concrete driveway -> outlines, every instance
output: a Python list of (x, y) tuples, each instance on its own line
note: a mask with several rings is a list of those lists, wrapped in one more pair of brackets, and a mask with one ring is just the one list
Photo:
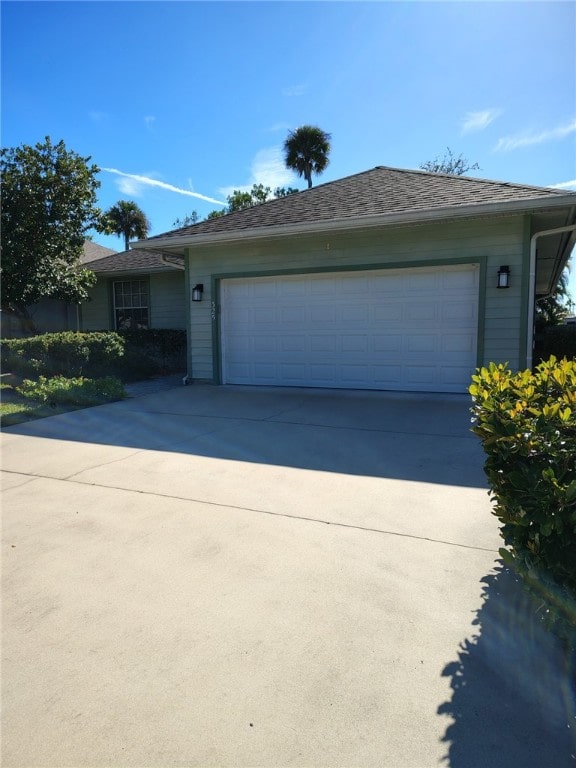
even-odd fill
[(458, 396), (194, 386), (170, 390), (11, 428), (3, 434), (3, 663), (2, 668), (3, 766), (10, 767), (332, 766), (499, 768), (574, 765), (574, 700), (563, 658), (554, 642), (540, 632), (531, 607), (511, 576), (498, 567), (499, 536), (484, 483), (481, 448), (469, 430), (468, 399)]

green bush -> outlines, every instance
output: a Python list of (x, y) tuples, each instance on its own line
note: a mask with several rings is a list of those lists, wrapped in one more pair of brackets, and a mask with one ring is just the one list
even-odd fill
[(74, 378), (69, 378), (58, 376), (51, 378), (40, 376), (37, 382), (27, 379), (15, 390), (24, 397), (42, 403), (85, 405), (95, 405), (121, 399), (125, 396), (122, 382), (112, 376), (99, 379), (91, 379), (82, 377)]
[(470, 387), (475, 421), (472, 431), (480, 437), (486, 454), (485, 468), (495, 506), (494, 513), (501, 522), (501, 533), (507, 548), (499, 550), (503, 560), (517, 571), (530, 591), (539, 597), (544, 621), (571, 646), (575, 646), (576, 618), (576, 361), (551, 359), (537, 365), (534, 374), (528, 370), (513, 374), (507, 366), (494, 364), (478, 370)]
[(155, 373), (180, 372), (186, 370), (186, 331), (171, 329), (128, 329), (117, 332), (125, 341), (126, 355), (132, 354), (134, 358), (147, 358)]
[(4, 370), (22, 375), (34, 376), (38, 375), (75, 377), (84, 375), (94, 377), (104, 376), (115, 371), (124, 353), (124, 341), (118, 334), (111, 332), (80, 333), (71, 332), (45, 334), (23, 339), (1, 340), (2, 366)]
[(538, 363), (551, 357), (554, 356), (558, 359), (565, 357), (569, 359), (576, 359), (576, 325), (561, 325), (549, 327), (537, 334), (534, 353), (534, 362)]

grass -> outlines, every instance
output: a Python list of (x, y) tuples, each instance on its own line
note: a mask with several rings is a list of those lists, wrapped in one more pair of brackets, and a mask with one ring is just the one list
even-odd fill
[(0, 427), (6, 427), (32, 420), (60, 414), (73, 410), (77, 410), (79, 406), (69, 405), (60, 405), (45, 403), (38, 403), (25, 398), (18, 394), (15, 388), (17, 384), (11, 381), (10, 383), (4, 382), (0, 383)]

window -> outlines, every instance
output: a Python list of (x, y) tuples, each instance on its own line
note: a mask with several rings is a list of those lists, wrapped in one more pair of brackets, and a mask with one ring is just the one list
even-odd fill
[(131, 280), (129, 281), (116, 281), (113, 285), (114, 307), (114, 322), (116, 330), (149, 328), (149, 309), (148, 280)]

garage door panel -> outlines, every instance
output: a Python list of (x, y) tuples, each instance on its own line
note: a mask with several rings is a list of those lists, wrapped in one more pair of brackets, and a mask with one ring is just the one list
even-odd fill
[(289, 353), (296, 352), (303, 352), (307, 350), (308, 344), (307, 336), (286, 336), (279, 338), (280, 346), (280, 351)]
[(336, 306), (327, 306), (325, 307), (310, 307), (310, 321), (316, 325), (328, 325), (331, 329), (336, 321)]
[(436, 335), (426, 334), (412, 334), (405, 337), (404, 346), (404, 350), (407, 356), (416, 355), (420, 358), (424, 354), (428, 355), (437, 353), (439, 346), (439, 340)]
[(346, 324), (356, 324), (360, 323), (365, 325), (368, 320), (369, 314), (369, 308), (365, 305), (357, 304), (355, 305), (347, 305), (341, 306), (339, 314), (341, 321)]
[(451, 334), (441, 337), (441, 351), (443, 359), (450, 353), (458, 355), (460, 360), (463, 353), (469, 357), (475, 352), (475, 344), (468, 334)]
[(346, 335), (341, 338), (341, 352), (352, 352), (365, 353), (369, 351), (370, 347), (370, 341), (368, 337), (364, 335), (360, 336), (350, 336)]
[(373, 317), (375, 321), (386, 324), (392, 322), (396, 322), (400, 323), (402, 320), (402, 303), (398, 301), (394, 302), (389, 302), (373, 306)]
[(435, 323), (439, 319), (440, 309), (437, 303), (421, 301), (421, 302), (404, 305), (403, 320), (408, 323), (418, 322)]
[(402, 335), (379, 335), (372, 338), (374, 352), (379, 353), (400, 353), (402, 346)]
[(361, 272), (223, 280), (221, 288), (222, 312), (222, 369), (224, 383), (445, 391), (465, 391), (476, 362), (478, 270), (470, 266), (438, 268), (412, 268)]
[(445, 324), (452, 323), (457, 326), (460, 321), (471, 323), (476, 323), (477, 306), (474, 300), (469, 299), (468, 301), (456, 301), (452, 300), (446, 303), (441, 305), (441, 319)]

